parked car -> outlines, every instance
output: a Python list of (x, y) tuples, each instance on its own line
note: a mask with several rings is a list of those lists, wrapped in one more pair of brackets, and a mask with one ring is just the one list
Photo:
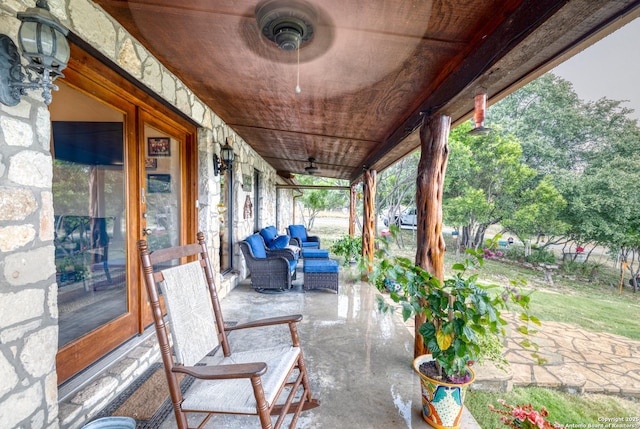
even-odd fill
[(384, 225), (387, 226), (394, 224), (400, 227), (415, 227), (417, 224), (417, 215), (415, 207), (408, 207), (401, 211), (399, 215), (395, 214), (388, 216), (383, 220)]

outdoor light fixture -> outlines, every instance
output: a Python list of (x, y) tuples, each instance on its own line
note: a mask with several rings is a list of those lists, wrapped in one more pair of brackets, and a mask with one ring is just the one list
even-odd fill
[(70, 51), (66, 36), (69, 30), (62, 25), (50, 12), (47, 0), (36, 0), (36, 7), (27, 9), (27, 11), (18, 13), (16, 17), (22, 21), (18, 35), (18, 40), (22, 53), (28, 62), (26, 66), (22, 66), (17, 46), (8, 36), (0, 33), (0, 102), (6, 105), (15, 106), (20, 102), (20, 98), (26, 94), (26, 90), (43, 89), (42, 96), (46, 105), (50, 104), (52, 99), (51, 90), (58, 90), (58, 86), (52, 83), (57, 77), (64, 77), (61, 71), (66, 67), (70, 55)]
[(482, 92), (475, 96), (474, 105), (474, 120), (475, 128), (469, 131), (469, 134), (478, 136), (479, 135), (485, 135), (489, 133), (492, 129), (484, 127), (484, 123), (485, 115), (487, 104), (487, 96), (486, 92)]
[(213, 159), (214, 175), (217, 176), (222, 172), (232, 167), (233, 162), (235, 158), (235, 154), (231, 145), (230, 146), (231, 138), (232, 137), (228, 137), (225, 144), (221, 149), (221, 153), (220, 158), (215, 154), (213, 155)]
[(307, 174), (312, 175), (316, 174), (318, 171), (318, 167), (314, 166), (315, 158), (311, 157), (308, 160), (310, 164), (309, 166), (305, 167), (305, 170)]

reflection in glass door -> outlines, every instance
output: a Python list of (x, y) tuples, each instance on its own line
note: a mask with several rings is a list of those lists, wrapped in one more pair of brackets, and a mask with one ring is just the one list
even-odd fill
[(128, 312), (127, 276), (125, 243), (126, 231), (126, 213), (124, 155), (125, 140), (124, 135), (124, 114), (89, 97), (77, 90), (63, 84), (51, 108), (53, 143), (53, 198), (55, 218), (55, 258), (59, 313), (59, 347), (64, 346)]

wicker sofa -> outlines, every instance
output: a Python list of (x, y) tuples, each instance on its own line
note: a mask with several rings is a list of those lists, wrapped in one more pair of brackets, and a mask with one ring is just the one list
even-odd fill
[(261, 292), (268, 291), (284, 291), (290, 289), (292, 280), (296, 278), (296, 271), (298, 259), (298, 252), (294, 249), (290, 247), (280, 249), (270, 250), (266, 248), (263, 238), (260, 234), (254, 234), (239, 243), (250, 273), (251, 282), (251, 286), (255, 289)]

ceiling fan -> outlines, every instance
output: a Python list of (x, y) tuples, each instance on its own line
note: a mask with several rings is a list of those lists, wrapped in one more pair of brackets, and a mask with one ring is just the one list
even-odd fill
[(258, 5), (255, 12), (257, 22), (262, 34), (268, 39), (276, 43), (279, 48), (285, 51), (294, 51), (301, 48), (303, 44), (309, 41), (313, 36), (313, 22), (316, 19), (314, 10), (307, 4), (300, 2), (287, 2), (279, 0), (271, 0)]
[(314, 166), (315, 158), (311, 157), (307, 159), (309, 160), (310, 165), (306, 167), (305, 168), (305, 172), (310, 175), (314, 175), (314, 174), (318, 173), (319, 170), (317, 166)]
[[(311, 61), (325, 54), (333, 46), (334, 32), (334, 26), (333, 21), (327, 13), (319, 7), (304, 0), (266, 0), (259, 3), (255, 8), (254, 12), (258, 30), (266, 44), (255, 44), (255, 40), (247, 34), (245, 38), (248, 46), (257, 54), (276, 62), (289, 63), (299, 62), (304, 63)], [(273, 47), (292, 54), (275, 54), (268, 46)]]

